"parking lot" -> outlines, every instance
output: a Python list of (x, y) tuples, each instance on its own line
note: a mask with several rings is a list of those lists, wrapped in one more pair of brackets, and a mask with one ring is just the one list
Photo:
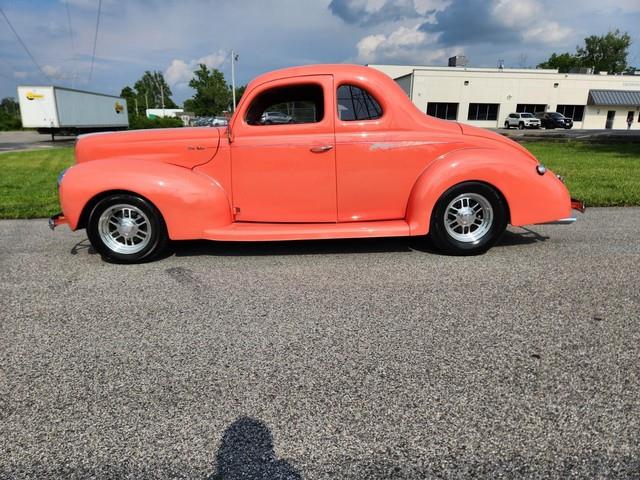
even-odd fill
[(498, 478), (637, 478), (640, 471), (640, 244), (640, 208), (592, 208), (573, 226), (540, 226), (510, 229), (499, 245), (483, 256), (462, 258), (434, 254), (423, 239), (388, 239), (241, 244), (196, 242), (178, 243), (170, 256), (150, 264), (125, 266), (104, 263), (89, 247), (84, 232), (48, 231), (45, 220), (0, 221), (0, 309), (3, 346), (0, 350), (0, 478), (293, 478), (316, 479), (414, 478)]

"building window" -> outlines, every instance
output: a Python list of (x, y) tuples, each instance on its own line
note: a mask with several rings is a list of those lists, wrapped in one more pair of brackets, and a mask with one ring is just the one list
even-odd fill
[(580, 105), (557, 105), (557, 112), (565, 116), (566, 117), (571, 118), (575, 121), (582, 121), (584, 114), (584, 106)]
[(522, 113), (526, 112), (531, 113), (535, 113), (544, 112), (546, 109), (546, 104), (517, 104), (516, 111), (518, 113)]
[(483, 121), (492, 120), (494, 121), (498, 119), (499, 104), (492, 104), (474, 103), (469, 104), (468, 120), (476, 120)]
[(429, 102), (427, 105), (427, 115), (443, 119), (450, 120), (457, 120), (458, 103), (451, 103)]
[(342, 85), (337, 89), (338, 111), (338, 115), (341, 120), (345, 121), (372, 120), (382, 117), (382, 110), (378, 102), (367, 91), (352, 85)]

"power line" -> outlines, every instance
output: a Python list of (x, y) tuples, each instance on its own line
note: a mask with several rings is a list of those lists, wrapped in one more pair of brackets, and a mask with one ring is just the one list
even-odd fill
[(102, 0), (98, 0), (98, 8), (96, 24), (95, 34), (94, 38), (93, 51), (89, 76), (89, 80), (91, 80), (93, 70), (96, 51), (97, 41), (100, 21), (101, 11), (101, 6)]
[(74, 69), (72, 77), (72, 87), (74, 86), (75, 80), (77, 76), (77, 70), (78, 72), (77, 63), (77, 58), (75, 50), (75, 46), (74, 42), (72, 26), (69, 6), (68, 1), (69, 0), (65, 0), (66, 13), (67, 13), (68, 26), (70, 41), (71, 46)]
[(54, 83), (50, 77), (46, 74), (35, 59), (32, 54), (15, 29), (4, 11), (0, 6), (0, 11), (19, 42), (22, 46), (32, 61), (45, 78), (52, 84)]

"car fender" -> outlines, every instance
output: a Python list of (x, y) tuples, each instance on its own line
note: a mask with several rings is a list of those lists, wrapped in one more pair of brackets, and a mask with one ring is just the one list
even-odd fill
[(73, 230), (77, 229), (84, 209), (94, 199), (111, 191), (127, 191), (144, 197), (156, 206), (161, 213), (166, 224), (169, 237), (173, 240), (202, 238), (204, 229), (218, 227), (230, 224), (232, 220), (231, 204), (227, 193), (214, 179), (190, 169), (160, 162), (136, 159), (132, 160), (119, 158), (92, 161), (75, 165), (66, 172), (60, 184), (60, 198), (63, 212)]
[(462, 182), (477, 181), (489, 184), (500, 192), (507, 204), (510, 223), (515, 226), (547, 222), (569, 217), (571, 210), (569, 193), (563, 183), (550, 171), (541, 176), (536, 170), (538, 163), (523, 153), (515, 149), (467, 148), (448, 153), (435, 160), (420, 175), (414, 185), (408, 201), (406, 216), (412, 235), (423, 235), (428, 233), (432, 210), (442, 194), (452, 187)]

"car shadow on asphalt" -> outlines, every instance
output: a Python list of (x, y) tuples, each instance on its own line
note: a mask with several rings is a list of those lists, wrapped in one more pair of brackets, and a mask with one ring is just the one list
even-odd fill
[[(172, 242), (166, 252), (157, 259), (161, 260), (173, 256), (179, 257), (200, 256), (272, 256), (342, 254), (357, 254), (413, 252), (440, 255), (431, 243), (429, 237), (390, 237), (388, 238), (366, 238), (265, 242), (224, 242), (200, 240)], [(494, 247), (506, 247), (532, 244), (546, 241), (549, 237), (541, 235), (535, 231), (525, 227), (517, 227), (517, 231), (507, 230)], [(72, 246), (70, 255), (77, 255), (85, 250), (90, 256), (97, 253), (86, 238)]]
[[(316, 240), (265, 242), (225, 242), (203, 241), (188, 241), (172, 242), (171, 246), (165, 257), (173, 255), (177, 257), (198, 256), (256, 256), (279, 255), (283, 256), (294, 255), (354, 254), (389, 253), (413, 252), (440, 255), (439, 251), (435, 249), (428, 237), (392, 237), (388, 238), (371, 238)], [(517, 231), (507, 230), (495, 247), (505, 247), (532, 244), (546, 241), (549, 237), (541, 235), (533, 230), (519, 226)]]
[(216, 457), (216, 471), (209, 476), (207, 480), (231, 480), (252, 479), (275, 480), (301, 480), (302, 476), (297, 471), (289, 462), (283, 459), (278, 459), (274, 449), (273, 437), (267, 425), (262, 421), (248, 417), (240, 417), (231, 424), (224, 432)]

